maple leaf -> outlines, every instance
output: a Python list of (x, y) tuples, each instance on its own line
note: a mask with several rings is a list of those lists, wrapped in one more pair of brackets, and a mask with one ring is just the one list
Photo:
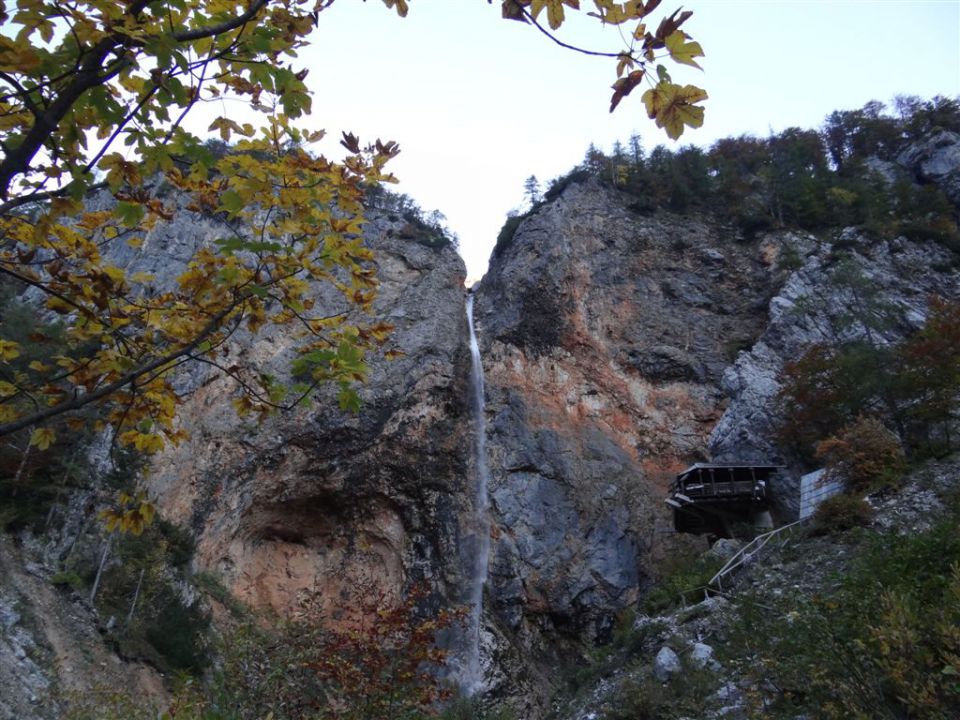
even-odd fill
[(51, 444), (55, 441), (56, 435), (54, 431), (48, 428), (38, 428), (31, 433), (30, 444), (35, 446), (41, 450), (45, 450), (49, 448)]
[(610, 112), (613, 112), (621, 100), (629, 94), (642, 80), (645, 74), (645, 70), (635, 70), (625, 77), (617, 80), (612, 87), (614, 91), (611, 101)]
[(517, 0), (503, 0), (501, 8), (501, 13), (503, 18), (522, 22), (526, 23), (527, 21), (523, 5)]
[(408, 5), (406, 0), (383, 0), (385, 4), (388, 8), (396, 8), (398, 15), (402, 17), (406, 17), (408, 10)]
[(667, 37), (671, 35), (679, 29), (681, 25), (693, 15), (692, 11), (682, 11), (678, 9), (669, 16), (664, 18), (658, 26), (655, 36), (656, 42), (655, 47), (662, 47)]
[(628, 68), (633, 68), (635, 64), (634, 60), (629, 53), (624, 52), (619, 56), (617, 64), (617, 76), (621, 77)]
[(655, 120), (657, 126), (663, 128), (671, 139), (677, 139), (684, 133), (684, 124), (696, 129), (703, 125), (704, 109), (693, 104), (707, 99), (708, 95), (703, 89), (690, 85), (681, 86), (668, 82), (662, 81), (653, 88), (646, 91), (642, 97), (647, 110), (648, 117)]
[(667, 37), (665, 41), (665, 45), (672, 59), (679, 63), (689, 65), (697, 68), (702, 69), (693, 59), (695, 57), (703, 57), (704, 54), (699, 43), (695, 42), (687, 42), (688, 36), (683, 32), (678, 30)]
[(547, 10), (548, 23), (553, 30), (558, 29), (563, 23), (565, 19), (565, 15), (563, 7), (565, 5), (577, 10), (579, 9), (579, 0), (532, 0), (530, 12), (535, 20), (544, 8)]
[(0, 339), (0, 359), (5, 360), (11, 360), (17, 358), (20, 354), (20, 347), (17, 342)]

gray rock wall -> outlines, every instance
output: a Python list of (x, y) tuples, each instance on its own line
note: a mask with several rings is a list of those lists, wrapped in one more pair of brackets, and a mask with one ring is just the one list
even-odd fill
[[(742, 352), (723, 375), (722, 384), (730, 403), (710, 436), (710, 453), (717, 462), (785, 460), (776, 444), (776, 431), (779, 415), (777, 397), (780, 387), (778, 377), (786, 362), (800, 358), (810, 346), (859, 339), (880, 345), (896, 343), (923, 325), (931, 295), (960, 299), (960, 278), (950, 252), (936, 243), (914, 243), (902, 238), (879, 242), (850, 228), (839, 233), (832, 243), (825, 242), (810, 250), (801, 268), (792, 273), (770, 302), (767, 327), (751, 350)], [(780, 473), (770, 486), (783, 520), (797, 517), (799, 510), (799, 467)]]
[(487, 383), (487, 424), (494, 531), (489, 584), (488, 622), (501, 628), (528, 655), (554, 667), (570, 659), (571, 647), (607, 638), (617, 612), (635, 602), (651, 579), (653, 557), (669, 545), (672, 519), (662, 499), (674, 474), (689, 463), (707, 458), (707, 439), (722, 411), (721, 377), (739, 348), (752, 346), (764, 329), (769, 297), (782, 278), (773, 248), (735, 243), (734, 233), (705, 218), (630, 212), (628, 198), (594, 181), (570, 185), (561, 196), (522, 221), (511, 243), (499, 250), (478, 290), (476, 317)]

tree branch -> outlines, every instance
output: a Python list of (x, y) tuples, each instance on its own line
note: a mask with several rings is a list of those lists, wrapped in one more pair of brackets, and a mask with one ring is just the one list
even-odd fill
[[(5, 215), (10, 211), (19, 207), (35, 202), (39, 202), (69, 194), (70, 184), (54, 190), (33, 193), (17, 197), (0, 204), (0, 215)], [(89, 186), (85, 192), (89, 192), (103, 189), (107, 187), (107, 183), (104, 181)]]
[(252, 19), (268, 4), (269, 0), (255, 0), (247, 11), (232, 19), (216, 25), (191, 30), (172, 33), (172, 37), (179, 42), (186, 42), (223, 34), (244, 25)]
[(566, 49), (590, 56), (600, 57), (619, 58), (624, 54), (621, 52), (615, 53), (592, 51), (569, 44), (562, 41), (545, 28), (527, 11), (523, 10), (524, 16), (542, 33), (555, 43), (560, 46)]
[(222, 322), (243, 300), (238, 300), (213, 317), (200, 333), (190, 342), (177, 350), (157, 358), (123, 375), (117, 380), (102, 387), (96, 391), (80, 395), (75, 391), (72, 399), (47, 408), (7, 423), (0, 424), (0, 437), (4, 436), (35, 424), (41, 423), (52, 417), (76, 410), (110, 395), (125, 386), (134, 382), (140, 377), (180, 358), (189, 355), (206, 339), (220, 328)]
[(55, 297), (73, 307), (83, 315), (89, 319), (95, 321), (99, 321), (98, 316), (89, 309), (81, 305), (62, 294), (45, 285), (41, 281), (34, 280), (0, 264), (0, 272), (8, 275), (23, 283), (34, 287), (47, 294)]

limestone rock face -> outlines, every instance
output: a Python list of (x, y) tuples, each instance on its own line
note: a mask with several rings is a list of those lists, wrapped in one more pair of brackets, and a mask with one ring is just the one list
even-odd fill
[[(951, 298), (960, 297), (960, 277), (953, 266), (950, 251), (934, 243), (912, 243), (902, 238), (886, 241), (876, 241), (850, 228), (840, 233), (833, 243), (824, 243), (807, 257), (801, 268), (792, 274), (770, 302), (768, 325), (756, 344), (747, 352), (742, 352), (723, 375), (723, 387), (731, 401), (710, 437), (710, 450), (716, 462), (780, 460), (775, 442), (775, 427), (779, 416), (775, 398), (780, 387), (778, 377), (786, 362), (798, 359), (813, 343), (835, 344), (839, 341), (860, 339), (881, 345), (894, 343), (921, 327), (926, 317), (929, 297), (936, 295)], [(875, 322), (881, 312), (885, 322)], [(789, 516), (796, 508), (785, 507)], [(796, 494), (783, 492), (784, 497)]]
[(899, 163), (913, 173), (917, 181), (937, 184), (948, 198), (955, 203), (960, 204), (960, 134), (943, 130), (934, 133), (910, 146), (901, 153), (897, 159)]
[[(633, 602), (648, 585), (655, 557), (669, 549), (672, 517), (662, 498), (676, 471), (699, 460), (768, 462), (780, 460), (776, 443), (778, 379), (785, 362), (799, 358), (811, 344), (863, 338), (879, 344), (896, 342), (924, 324), (930, 294), (960, 298), (960, 280), (949, 251), (934, 243), (875, 240), (851, 229), (820, 237), (801, 232), (773, 231), (752, 242), (738, 241), (735, 231), (702, 216), (636, 213), (618, 192), (590, 180), (573, 185), (521, 221), (513, 237), (502, 240), (478, 289), (475, 313), (486, 380), (487, 445), (490, 465), (493, 536), (488, 585), (488, 618), (530, 656), (551, 665), (573, 644), (605, 638), (617, 611)], [(874, 325), (872, 315), (881, 311), (894, 320)]]
[[(338, 410), (333, 388), (313, 407), (274, 417), (260, 426), (239, 419), (230, 405), (231, 381), (201, 370), (182, 380), (185, 397), (180, 418), (191, 439), (155, 458), (148, 482), (165, 515), (192, 528), (198, 539), (198, 565), (216, 571), (242, 601), (284, 613), (295, 607), (299, 592), (321, 587), (331, 618), (357, 594), (375, 589), (395, 596), (417, 580), (427, 580), (440, 598), (456, 601), (460, 587), (459, 518), (469, 507), (470, 424), (466, 404), (469, 371), (463, 289), (464, 265), (452, 248), (434, 249), (396, 236), (397, 222), (381, 216), (367, 226), (367, 240), (376, 253), (382, 285), (374, 312), (397, 327), (391, 341), (405, 355), (395, 361), (376, 360), (361, 394), (364, 407), (357, 415)], [(292, 355), (290, 337), (268, 330), (252, 341), (238, 336), (230, 353), (255, 356), (281, 378)], [(211, 232), (201, 223), (175, 230), (178, 244), (202, 242)], [(149, 264), (149, 237), (146, 256), (130, 257), (130, 265)], [(320, 306), (334, 302), (318, 288)]]
[(720, 379), (739, 348), (752, 346), (764, 327), (768, 298), (783, 273), (777, 269), (778, 247), (736, 244), (732, 232), (705, 220), (662, 214), (647, 216), (630, 211), (624, 197), (594, 181), (570, 185), (561, 196), (524, 220), (509, 243), (500, 245), (480, 286), (475, 310), (487, 386), (487, 428), (494, 530), (489, 586), (490, 613), (531, 647), (541, 648), (546, 638), (594, 640), (607, 634), (617, 611), (635, 600), (648, 579), (651, 553), (661, 544), (659, 531), (672, 522), (661, 499), (676, 470), (707, 457), (707, 440), (723, 409)]

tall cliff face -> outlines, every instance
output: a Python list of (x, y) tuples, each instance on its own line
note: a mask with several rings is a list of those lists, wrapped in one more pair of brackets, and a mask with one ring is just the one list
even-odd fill
[(501, 244), (478, 291), (477, 315), (487, 386), (488, 441), (495, 530), (490, 579), (491, 611), (499, 623), (537, 647), (546, 636), (588, 639), (608, 633), (616, 611), (636, 599), (648, 578), (651, 555), (670, 520), (661, 499), (677, 469), (706, 458), (708, 438), (724, 407), (720, 379), (739, 349), (751, 346), (764, 329), (768, 299), (783, 278), (772, 260), (790, 236), (776, 237), (763, 246), (736, 244), (731, 232), (705, 219), (682, 218), (665, 213), (649, 216), (630, 211), (628, 199), (594, 181), (569, 185), (561, 195), (522, 221), (509, 244)]
[[(375, 588), (395, 597), (416, 580), (427, 579), (437, 594), (456, 601), (461, 585), (458, 535), (461, 515), (469, 510), (469, 413), (466, 405), (469, 370), (463, 288), (464, 266), (452, 248), (434, 249), (403, 237), (403, 222), (380, 216), (367, 226), (367, 240), (376, 252), (382, 285), (374, 311), (396, 327), (392, 344), (405, 354), (394, 361), (376, 360), (362, 392), (363, 409), (356, 415), (338, 410), (333, 390), (313, 407), (271, 418), (260, 427), (241, 421), (229, 405), (230, 381), (201, 371), (184, 380), (186, 395), (180, 418), (191, 439), (153, 459), (148, 487), (167, 517), (192, 528), (198, 539), (197, 563), (217, 573), (240, 600), (284, 613), (295, 607), (299, 591), (321, 588), (332, 618), (361, 589)], [(252, 343), (239, 337), (229, 352), (257, 354), (281, 378), (290, 359), (290, 338), (269, 331)], [(182, 241), (203, 232), (182, 228), (171, 231)]]
[(923, 324), (930, 294), (960, 298), (960, 279), (951, 252), (935, 243), (871, 239), (851, 229), (816, 236), (779, 230), (746, 242), (708, 217), (634, 213), (629, 197), (591, 180), (568, 186), (559, 197), (526, 216), (512, 237), (500, 243), (478, 292), (476, 316), (487, 383), (487, 421), (494, 531), (489, 584), (489, 625), (520, 642), (534, 657), (549, 658), (561, 644), (604, 637), (617, 611), (633, 602), (647, 585), (656, 556), (670, 545), (671, 516), (662, 499), (675, 471), (697, 460), (781, 460), (774, 438), (777, 416), (778, 375), (786, 361), (798, 358), (811, 343), (866, 336), (872, 331), (855, 317), (860, 303), (895, 309), (896, 320), (871, 341), (893, 343)]

